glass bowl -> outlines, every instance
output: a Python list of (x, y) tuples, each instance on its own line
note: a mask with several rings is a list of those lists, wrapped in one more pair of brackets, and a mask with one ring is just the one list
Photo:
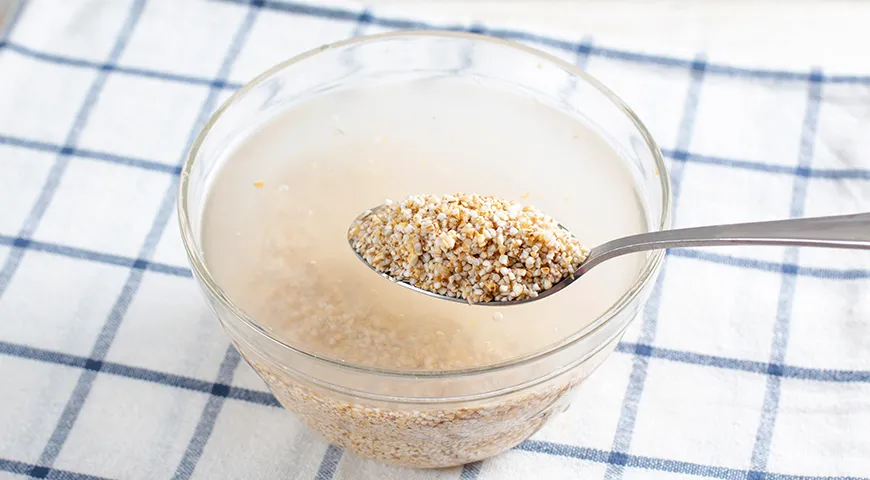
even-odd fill
[(201, 238), (202, 214), (209, 185), (227, 151), (259, 125), (302, 100), (344, 86), (394, 79), (434, 76), (466, 76), (500, 81), (578, 119), (608, 142), (633, 176), (649, 229), (667, 229), (670, 224), (670, 192), (667, 174), (659, 149), (635, 114), (610, 91), (573, 65), (520, 44), (465, 33), (416, 31), (383, 34), (349, 40), (320, 48), (275, 66), (238, 91), (214, 114), (193, 145), (181, 174), (178, 210), (183, 240), (194, 274), (216, 316), (242, 356), (259, 373), (278, 400), (302, 422), (334, 444), (367, 458), (412, 467), (447, 467), (484, 459), (517, 445), (537, 431), (551, 415), (567, 407), (572, 389), (595, 370), (616, 346), (628, 324), (641, 312), (663, 261), (663, 252), (646, 253), (635, 279), (617, 301), (591, 323), (539, 349), (494, 364), (449, 370), (400, 370), (360, 364), (324, 355), (279, 337), (245, 313), (214, 280), (204, 260)]

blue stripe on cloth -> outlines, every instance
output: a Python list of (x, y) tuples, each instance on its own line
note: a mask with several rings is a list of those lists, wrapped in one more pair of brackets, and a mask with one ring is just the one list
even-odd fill
[(772, 364), (765, 373), (769, 375), (777, 374), (785, 378), (830, 382), (850, 383), (865, 382), (870, 382), (870, 371), (837, 370), (829, 369), (821, 369)]
[[(101, 63), (43, 52), (12, 42), (0, 41), (0, 47), (35, 59), (67, 66), (117, 71), (123, 73), (169, 81), (234, 89), (240, 88), (241, 84), (226, 82), (217, 82), (208, 79), (161, 71)], [(264, 8), (321, 18), (350, 21), (359, 14), (349, 10), (275, 1), (260, 2), (248, 0), (219, 0), (228, 3), (260, 5)], [(810, 72), (753, 69), (710, 63), (707, 72), (717, 75), (781, 81), (806, 82), (810, 77)], [(588, 54), (605, 58), (628, 62), (678, 68), (687, 68), (691, 66), (691, 60), (639, 53), (604, 47), (596, 47)], [(486, 29), (489, 35), (571, 51), (577, 49), (577, 43), (515, 30), (503, 29)], [(396, 29), (438, 29), (454, 31), (468, 31), (465, 27), (458, 25), (438, 25), (429, 23), (367, 15), (365, 23)], [(870, 84), (870, 75), (832, 75), (825, 78), (826, 83), (841, 84)]]
[(734, 370), (763, 374), (768, 374), (768, 364), (756, 361), (742, 360), (725, 357), (701, 354), (657, 347), (651, 345), (639, 343), (620, 342), (617, 346), (616, 351), (632, 355), (641, 355), (653, 358), (663, 359), (681, 363), (709, 366), (723, 369)]
[(865, 383), (870, 382), (870, 371), (854, 370), (841, 370), (808, 368), (738, 359), (657, 347), (645, 344), (623, 342), (617, 345), (616, 351), (632, 355), (639, 355), (682, 363), (767, 375), (774, 375), (782, 377), (823, 382), (852, 383)]
[(694, 259), (706, 262), (768, 272), (781, 273), (788, 276), (801, 276), (833, 280), (858, 280), (870, 278), (870, 271), (861, 269), (844, 269), (805, 267), (792, 263), (779, 263), (707, 252), (691, 248), (668, 250), (668, 256)]
[[(351, 75), (363, 68), (359, 61), (356, 58), (356, 49), (349, 49), (342, 53), (343, 61), (347, 67), (346, 75)], [(351, 37), (355, 38), (363, 35), (371, 14), (367, 8), (361, 11), (357, 19), (357, 22), (351, 33)]]
[(723, 158), (714, 156), (697, 154), (685, 151), (676, 151), (663, 149), (662, 154), (676, 161), (689, 162), (727, 167), (769, 173), (791, 175), (800, 177), (839, 180), (870, 180), (870, 169), (815, 169), (808, 166), (790, 166)]
[[(575, 52), (574, 65), (581, 69), (585, 69), (589, 59), (589, 52), (592, 47), (592, 39), (589, 37), (585, 37), (577, 44), (577, 48)], [(568, 81), (561, 91), (559, 96), (560, 98), (569, 99), (576, 89), (577, 81), (577, 77), (571, 76)]]
[(327, 448), (319, 467), (314, 480), (331, 480), (335, 474), (344, 452), (341, 448), (330, 444)]
[(593, 41), (591, 37), (583, 37), (580, 42), (576, 45), (575, 52), (576, 56), (575, 57), (574, 65), (584, 71), (588, 64), (590, 53), (593, 48)]
[[(751, 462), (753, 470), (762, 472), (766, 470), (779, 405), (782, 377), (775, 375), (768, 376), (761, 416), (752, 453)], [(784, 273), (781, 286), (771, 349), (770, 364), (779, 366), (784, 362), (788, 346), (789, 332), (797, 280), (797, 276)], [(809, 84), (806, 111), (800, 141), (798, 167), (809, 168), (812, 162), (822, 98), (822, 88), (823, 78), (820, 72), (812, 76)], [(796, 177), (793, 186), (790, 216), (795, 218), (804, 216), (808, 184), (807, 177)], [(793, 265), (798, 264), (799, 252), (798, 248), (788, 248), (785, 253), (784, 264)], [(752, 479), (764, 477), (753, 476)]]
[(116, 72), (165, 81), (196, 85), (211, 86), (216, 88), (236, 90), (243, 85), (224, 81), (219, 81), (179, 74), (133, 67), (126, 67), (111, 63), (102, 63), (43, 52), (21, 45), (6, 41), (8, 42), (0, 42), (0, 48), (13, 52), (26, 57), (58, 65), (97, 70), (108, 72)]
[(74, 472), (66, 470), (56, 469), (52, 469), (14, 460), (0, 458), (0, 471), (27, 476), (34, 478), (42, 478), (62, 480), (107, 480), (106, 477), (101, 477)]
[(133, 67), (127, 67), (116, 65), (104, 65), (100, 67), (105, 69), (107, 68), (121, 73), (160, 80), (206, 86), (217, 89), (239, 90), (244, 84), (231, 82), (226, 79), (207, 79), (168, 72), (158, 71)]
[[(524, 451), (571, 458), (606, 464), (639, 469), (726, 479), (744, 480), (759, 472), (724, 467), (705, 465), (681, 461), (610, 452), (598, 449), (543, 441), (527, 440), (513, 449)], [(766, 473), (764, 478), (768, 480), (807, 480), (811, 479), (822, 480), (869, 480), (863, 477), (811, 477), (796, 475), (789, 475)]]
[[(792, 264), (787, 264), (706, 252), (701, 250), (687, 249), (675, 249), (669, 252), (670, 256), (697, 260), (705, 262), (747, 269), (830, 280), (849, 281), (870, 278), (870, 270), (854, 269), (841, 269), (808, 267)], [(190, 278), (192, 274), (189, 268), (110, 254), (47, 242), (13, 237), (0, 234), (0, 244), (20, 249), (28, 249), (83, 260), (138, 269), (143, 269), (165, 274)]]
[(0, 235), (0, 245), (4, 245), (19, 249), (25, 249), (58, 255), (92, 262), (119, 266), (142, 270), (147, 270), (170, 275), (191, 278), (192, 274), (189, 268), (173, 266), (166, 264), (93, 251), (85, 249), (26, 239)]
[[(208, 400), (201, 414), (199, 421), (173, 476), (173, 480), (185, 480), (191, 477), (214, 428), (215, 422), (224, 402), (226, 395), (213, 395)], [(217, 385), (227, 385), (231, 384), (236, 369), (240, 361), (240, 356), (234, 347), (230, 345), (219, 368), (217, 380), (213, 391), (223, 392), (224, 388)]]
[[(870, 180), (870, 169), (819, 169), (770, 164), (698, 154), (690, 152), (663, 149), (662, 153), (673, 160), (678, 161), (720, 166), (776, 174), (791, 175), (804, 177), (837, 180)], [(163, 172), (178, 175), (181, 169), (179, 166), (166, 164), (150, 160), (74, 147), (66, 147), (63, 153), (69, 156), (96, 160), (148, 170)], [(0, 135), (0, 145), (6, 145), (50, 153), (59, 153), (64, 147), (60, 145), (42, 141), (26, 139), (19, 137)], [(578, 51), (577, 67), (584, 68), (587, 57), (581, 57)], [(591, 40), (587, 39), (581, 45), (591, 45)], [(573, 83), (566, 88), (573, 88)]]
[[(175, 472), (173, 480), (188, 479), (193, 473), (210, 438), (224, 401), (223, 396), (212, 396), (205, 405), (193, 435)], [(228, 77), (234, 64), (252, 29), (260, 10), (250, 7), (241, 22), (230, 44), (216, 78), (223, 79)], [(230, 345), (220, 366), (216, 383), (230, 383), (240, 362), (239, 353)], [(220, 91), (211, 87), (208, 97), (204, 103), (199, 116), (192, 129), (187, 144), (191, 146), (213, 110)], [(154, 225), (165, 225), (170, 216), (170, 212), (175, 202), (175, 188), (166, 192), (161, 210), (154, 222)], [(184, 155), (179, 163), (183, 163)], [(162, 232), (162, 226), (157, 229)]]
[[(782, 377), (822, 382), (845, 383), (870, 383), (870, 371), (821, 369), (764, 363), (662, 348), (648, 345), (622, 342), (617, 347), (617, 351), (633, 355), (641, 355), (670, 361), (766, 375), (778, 375)], [(0, 354), (71, 367), (92, 369), (100, 372), (172, 387), (213, 394), (224, 391), (222, 388), (214, 389), (216, 384), (193, 378), (148, 369), (140, 367), (131, 366), (22, 345), (0, 341)], [(280, 406), (276, 399), (269, 393), (255, 390), (226, 386), (226, 397), (257, 404), (274, 407)]]
[[(647, 470), (698, 475), (707, 477), (729, 479), (745, 479), (758, 472), (721, 467), (704, 465), (681, 461), (623, 454), (617, 457), (619, 464), (627, 467)], [(606, 464), (614, 457), (610, 452), (598, 449), (540, 441), (528, 440), (514, 448), (515, 450), (547, 455), (559, 456)], [(61, 470), (35, 466), (26, 463), (0, 458), (0, 471), (4, 471), (26, 475), (35, 468), (43, 472), (47, 471), (47, 475), (36, 477), (63, 480), (100, 480), (104, 478)], [(769, 480), (869, 480), (865, 477), (813, 477), (767, 473), (764, 478)]]
[[(55, 460), (74, 425), (91, 390), (97, 371), (85, 370), (80, 376), (54, 431), (40, 457), (39, 465), (50, 466)], [(144, 269), (132, 269), (96, 341), (91, 353), (91, 358), (101, 362), (108, 352), (129, 306), (142, 281)], [(139, 253), (138, 258), (148, 262), (155, 250), (173, 210), (177, 188), (177, 178), (172, 179)], [(223, 82), (228, 76), (231, 68), (250, 29), (256, 10), (252, 8), (240, 25), (216, 77), (216, 82)], [(190, 131), (185, 148), (180, 157), (178, 164), (182, 163), (190, 146), (214, 109), (220, 90), (212, 85), (201, 107), (199, 114)], [(120, 37), (127, 38), (131, 33), (133, 24), (129, 24), (121, 32)], [(142, 2), (135, 3), (137, 11), (142, 11)]]
[(357, 18), (357, 23), (351, 35), (355, 38), (363, 35), (366, 27), (370, 22), (371, 16), (371, 12), (368, 8), (364, 8)]
[(0, 135), (0, 145), (5, 145), (56, 154), (61, 153), (67, 156), (97, 160), (109, 163), (128, 166), (143, 169), (180, 175), (181, 168), (173, 165), (169, 165), (144, 159), (96, 151), (74, 147), (65, 147), (47, 142), (24, 139), (19, 137)]
[(480, 474), (482, 467), (483, 463), (484, 462), (480, 461), (469, 463), (464, 465), (460, 475), (460, 480), (476, 480)]
[[(96, 76), (85, 96), (82, 104), (75, 116), (71, 127), (64, 140), (63, 146), (56, 156), (38, 197), (27, 216), (17, 236), (26, 239), (32, 237), (38, 226), (54, 195), (69, 162), (69, 158), (65, 151), (74, 148), (95, 104), (101, 93), (108, 75), (106, 71), (99, 71)], [(140, 18), (143, 6), (143, 0), (137, 0), (131, 4), (130, 11), (110, 52), (108, 58), (109, 63), (117, 62), (126, 46), (134, 27)], [(26, 250), (22, 249), (16, 249), (11, 252), (0, 269), (0, 300), (3, 295), (22, 261)]]
[[(328, 7), (286, 0), (217, 0), (225, 3), (248, 4), (271, 10), (306, 16), (342, 21), (358, 21), (359, 12), (338, 7)], [(717, 75), (782, 81), (805, 82), (810, 80), (811, 72), (752, 69), (721, 64), (707, 63), (705, 67), (707, 73)], [(634, 52), (611, 48), (596, 46), (589, 50), (589, 55), (628, 62), (686, 69), (693, 68), (693, 60)], [(496, 37), (527, 42), (573, 52), (577, 50), (578, 43), (511, 29), (486, 28), (486, 34)], [(459, 31), (469, 31), (468, 27), (457, 24), (437, 24), (376, 15), (370, 15), (367, 22), (381, 27), (399, 29), (417, 29)], [(855, 84), (870, 84), (870, 75), (833, 75), (825, 77), (827, 83)]]
[(92, 370), (107, 374), (138, 380), (161, 385), (215, 395), (269, 407), (281, 407), (276, 399), (268, 392), (248, 389), (220, 383), (213, 383), (189, 377), (106, 361), (102, 361), (80, 356), (63, 353), (0, 341), (0, 354), (20, 358), (72, 367)]
[[(649, 364), (650, 357), (643, 355), (633, 357), (633, 364), (622, 407), (612, 445), (613, 455), (621, 455), (629, 451)], [(693, 62), (690, 72), (691, 78), (688, 93), (684, 105), (682, 118), (676, 143), (678, 149), (686, 150), (691, 142), (700, 95), (701, 87), (706, 69), (706, 62), (700, 57)], [(665, 262), (645, 308), (640, 343), (645, 344), (652, 344), (656, 334), (659, 306), (667, 270), (667, 262)], [(675, 211), (680, 195), (685, 163), (673, 163), (671, 170), (671, 183), (673, 210)], [(609, 480), (621, 478), (625, 469), (618, 463), (610, 463), (605, 473), (605, 478)]]
[[(98, 362), (84, 357), (60, 353), (0, 341), (0, 354), (80, 368), (92, 368), (104, 373), (210, 394), (276, 408), (281, 407), (270, 393), (240, 388), (221, 383), (217, 384), (186, 377), (108, 362)], [(780, 371), (782, 376), (820, 381), (849, 382), (870, 382), (870, 372), (819, 370), (785, 366), (778, 369), (769, 369), (767, 364), (716, 357), (651, 347), (640, 348), (635, 344), (619, 344), (618, 351), (634, 354), (639, 351), (658, 358), (728, 369), (735, 369), (762, 374)], [(517, 449), (571, 457), (605, 463), (610, 461), (611, 454), (600, 450), (536, 441), (527, 441)], [(615, 455), (615, 462), (628, 464), (632, 458), (643, 458), (624, 455)], [(658, 464), (690, 465), (667, 460), (647, 459), (647, 463), (654, 461)], [(473, 473), (476, 468), (472, 465), (463, 469)], [(769, 473), (767, 478), (781, 478)]]
[[(450, 73), (456, 73), (463, 74), (472, 66), (473, 62), (472, 54), (474, 50), (474, 45), (470, 42), (465, 45), (460, 54), (461, 62), (458, 68)], [(484, 30), (483, 26), (477, 23), (473, 23), (468, 29), (469, 32), (479, 34), (483, 34)]]
[[(0, 41), (0, 48), (47, 62), (61, 65), (118, 72), (168, 81), (198, 85), (208, 85), (217, 88), (239, 89), (241, 84), (140, 68), (101, 63), (42, 52), (9, 41)], [(589, 55), (636, 63), (683, 68), (692, 66), (689, 60), (637, 53), (604, 47), (596, 47), (588, 52)], [(800, 82), (809, 80), (811, 73), (739, 68), (727, 65), (707, 64), (708, 73), (730, 76)], [(323, 18), (332, 18), (349, 21), (356, 14), (351, 11), (297, 4), (295, 5), (277, 2), (253, 2), (249, 0), (220, 0), (229, 3), (251, 3), (256, 5), (263, 3), (262, 7)], [(519, 31), (500, 29), (486, 29), (490, 35), (533, 43), (571, 51), (581, 48), (581, 44), (551, 38)], [(363, 22), (387, 27), (400, 28), (437, 29), (438, 25), (409, 21), (389, 19), (360, 14), (356, 20)], [(870, 76), (852, 75), (833, 75), (824, 77), (827, 83), (850, 84), (870, 84)], [(461, 26), (447, 26), (442, 29), (457, 31), (467, 30)]]

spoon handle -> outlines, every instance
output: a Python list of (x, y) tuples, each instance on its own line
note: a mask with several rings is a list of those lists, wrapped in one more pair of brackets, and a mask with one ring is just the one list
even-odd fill
[(599, 263), (617, 256), (640, 251), (681, 247), (719, 246), (728, 245), (768, 245), (821, 247), (855, 249), (870, 249), (870, 212), (846, 215), (795, 219), (762, 222), (709, 226), (659, 231), (635, 235), (610, 241), (592, 249), (587, 259), (574, 275), (581, 275)]

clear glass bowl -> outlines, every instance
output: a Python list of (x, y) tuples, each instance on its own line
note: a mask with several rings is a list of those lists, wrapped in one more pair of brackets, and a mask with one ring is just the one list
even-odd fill
[(448, 371), (401, 371), (350, 363), (318, 354), (278, 337), (243, 312), (215, 281), (204, 261), (200, 238), (202, 214), (208, 187), (226, 152), (260, 124), (299, 101), (342, 86), (425, 76), (467, 75), (493, 79), (532, 95), (582, 121), (608, 141), (632, 173), (651, 229), (667, 229), (670, 222), (670, 189), (665, 167), (653, 138), (630, 109), (600, 83), (568, 63), (528, 47), (487, 37), (460, 33), (415, 31), (393, 33), (359, 38), (319, 48), (274, 67), (238, 91), (210, 119), (193, 146), (182, 171), (178, 209), (183, 239), (194, 273), (216, 315), (240, 353), (263, 378), (282, 405), (328, 441), (364, 457), (412, 467), (446, 467), (483, 459), (515, 446), (536, 432), (552, 414), (566, 408), (572, 388), (593, 372), (613, 350), (630, 321), (637, 316), (646, 301), (662, 262), (663, 252), (649, 253), (631, 287), (602, 315), (584, 329), (540, 350), (496, 364)]

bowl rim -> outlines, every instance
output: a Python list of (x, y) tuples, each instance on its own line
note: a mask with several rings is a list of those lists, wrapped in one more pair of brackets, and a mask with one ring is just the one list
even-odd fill
[(300, 54), (277, 64), (260, 74), (233, 93), (212, 115), (200, 131), (187, 154), (180, 175), (177, 205), (178, 218), (182, 241), (194, 275), (204, 288), (248, 328), (268, 342), (319, 363), (353, 372), (405, 378), (436, 377), (464, 377), (517, 367), (557, 353), (583, 340), (605, 326), (631, 303), (657, 275), (665, 256), (664, 250), (652, 251), (632, 284), (620, 298), (586, 327), (560, 340), (532, 352), (495, 363), (458, 369), (434, 370), (392, 369), (344, 361), (338, 358), (313, 352), (280, 338), (262, 326), (239, 307), (215, 281), (205, 264), (202, 252), (196, 246), (196, 240), (187, 206), (189, 196), (190, 176), (201, 146), (214, 125), (218, 122), (225, 111), (235, 104), (238, 99), (278, 72), (325, 51), (343, 48), (354, 45), (401, 37), (422, 37), (472, 40), (494, 44), (518, 50), (566, 70), (598, 90), (628, 118), (641, 135), (654, 160), (662, 193), (661, 215), (658, 230), (670, 228), (672, 217), (672, 192), (668, 171), (659, 147), (646, 127), (629, 106), (599, 81), (576, 66), (555, 56), (520, 43), (485, 35), (463, 32), (435, 30), (400, 30), (352, 38), (321, 46)]

